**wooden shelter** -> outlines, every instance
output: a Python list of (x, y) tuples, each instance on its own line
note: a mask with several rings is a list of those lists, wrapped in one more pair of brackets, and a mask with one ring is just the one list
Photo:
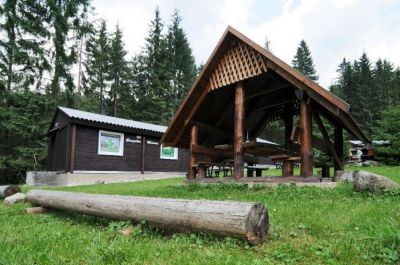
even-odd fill
[(186, 149), (166, 148), (159, 143), (161, 137), (165, 131), (167, 127), (158, 125), (108, 116), (62, 107), (57, 107), (48, 131), (48, 167), (49, 171), (99, 174), (100, 173), (138, 173), (142, 174), (163, 172), (185, 174), (187, 169), (188, 159), (188, 153)]
[[(349, 114), (349, 105), (345, 102), (296, 70), (231, 27), (228, 27), (215, 49), (170, 123), (161, 141), (164, 145), (190, 148), (189, 178), (204, 177), (204, 165), (220, 162), (227, 159), (232, 159), (234, 177), (239, 178), (244, 177), (244, 163), (253, 164), (266, 159), (270, 161), (283, 161), (283, 176), (293, 176), (293, 162), (299, 160), (301, 164), (301, 177), (313, 176), (313, 147), (317, 148), (332, 157), (336, 169), (343, 169), (343, 129), (356, 139), (366, 142), (370, 141)], [(255, 141), (267, 124), (281, 118), (285, 125), (285, 146), (281, 147)], [(330, 139), (321, 117), (334, 126), (334, 139)], [(312, 131), (312, 120), (318, 126), (323, 138), (314, 137)], [(299, 152), (294, 151), (293, 146), (294, 141), (300, 144)], [(294, 124), (294, 115), (300, 115), (299, 124)]]

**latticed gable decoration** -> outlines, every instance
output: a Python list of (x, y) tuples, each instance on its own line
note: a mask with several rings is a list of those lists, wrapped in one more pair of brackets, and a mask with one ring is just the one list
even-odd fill
[(209, 91), (211, 91), (239, 81), (244, 80), (263, 73), (267, 71), (267, 65), (265, 61), (266, 59), (259, 53), (244, 43), (242, 42), (236, 42), (224, 55), (221, 59), (211, 76), (209, 80)]

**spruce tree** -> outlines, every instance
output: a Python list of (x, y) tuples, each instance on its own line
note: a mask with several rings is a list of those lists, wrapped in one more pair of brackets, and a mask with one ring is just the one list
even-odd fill
[(352, 87), (353, 93), (350, 89), (350, 94), (351, 96), (350, 101), (352, 102), (351, 109), (352, 113), (358, 121), (360, 125), (366, 132), (370, 134), (372, 129), (371, 129), (373, 118), (374, 109), (377, 107), (375, 106), (376, 98), (375, 92), (372, 88), (373, 79), (372, 74), (371, 67), (371, 63), (366, 53), (363, 53), (359, 60), (354, 61), (354, 77), (355, 83), (353, 89)]
[(39, 88), (42, 76), (44, 71), (50, 68), (45, 56), (44, 44), (49, 34), (43, 21), (46, 19), (47, 13), (46, 7), (42, 1), (14, 0), (6, 0), (0, 7), (0, 31), (3, 37), (0, 41), (0, 76), (5, 82), (5, 89), (9, 91), (20, 88), (28, 89), (32, 87)]
[(311, 56), (311, 53), (308, 46), (304, 40), (303, 39), (300, 43), (296, 53), (293, 60), (292, 59), (292, 64), (294, 68), (310, 78), (311, 80), (316, 81), (317, 81), (319, 77), (316, 73), (315, 67)]
[(102, 20), (100, 25), (100, 29), (88, 38), (86, 45), (86, 62), (84, 63), (85, 73), (83, 82), (84, 94), (86, 98), (90, 103), (92, 98), (96, 107), (91, 111), (93, 111), (104, 114), (105, 113), (104, 104), (104, 98), (109, 86), (110, 64), (110, 48), (111, 50), (110, 38), (108, 35), (106, 22)]
[(77, 58), (76, 47), (78, 42), (77, 37), (81, 35), (80, 32), (82, 29), (83, 22), (82, 18), (85, 18), (85, 14), (89, 5), (89, 0), (46, 0), (50, 14), (49, 15), (49, 22), (52, 34), (51, 37), (53, 43), (52, 60), (53, 73), (50, 87), (52, 95), (55, 96), (59, 95), (61, 86), (65, 86), (66, 90), (67, 101), (69, 104), (73, 96), (73, 89), (74, 87), (73, 78), (70, 72), (70, 67), (76, 62)]
[(133, 70), (133, 73), (142, 85), (135, 87), (135, 95), (147, 95), (144, 97), (138, 96), (137, 107), (142, 106), (148, 109), (143, 117), (140, 113), (134, 114), (137, 115), (142, 116), (146, 121), (159, 124), (165, 124), (169, 121), (170, 115), (168, 112), (168, 103), (166, 97), (169, 91), (171, 77), (168, 63), (167, 42), (162, 34), (163, 26), (160, 15), (160, 11), (156, 7), (154, 19), (150, 23), (145, 46), (141, 53), (136, 57), (133, 64), (137, 68)]
[[(119, 99), (124, 100), (130, 95), (129, 88), (127, 81), (128, 75), (128, 68), (127, 63), (125, 59), (126, 53), (123, 42), (122, 37), (122, 33), (117, 25), (111, 41), (110, 50), (110, 66), (109, 78), (111, 83), (110, 86), (109, 96), (111, 103), (111, 116), (117, 116), (118, 103)], [(125, 108), (122, 104), (118, 108)]]
[(391, 99), (391, 106), (396, 106), (400, 105), (400, 68), (396, 68), (393, 73), (393, 85), (390, 87), (389, 92), (389, 96)]
[(188, 91), (192, 83), (196, 76), (197, 71), (194, 58), (185, 33), (180, 24), (182, 19), (179, 14), (179, 10), (175, 10), (172, 16), (172, 23), (169, 27), (167, 36), (168, 62), (169, 76), (171, 79), (169, 91), (166, 100), (168, 103), (168, 112), (171, 118), (177, 109), (181, 101)]
[(372, 71), (374, 81), (373, 88), (376, 92), (377, 96), (376, 100), (378, 101), (378, 108), (377, 110), (379, 113), (383, 110), (382, 107), (388, 106), (392, 105), (392, 101), (393, 99), (390, 95), (390, 91), (394, 84), (394, 70), (392, 64), (386, 60), (379, 59), (375, 64), (374, 68)]
[(264, 48), (268, 51), (270, 52), (272, 51), (271, 46), (271, 42), (268, 37), (267, 35), (265, 38), (264, 44)]
[(386, 163), (394, 165), (399, 165), (400, 161), (400, 106), (393, 106), (388, 108), (382, 112), (382, 119), (378, 123), (375, 134), (376, 135), (376, 139), (389, 141), (390, 144), (387, 146), (379, 146), (375, 149), (377, 149), (378, 158), (381, 158)]

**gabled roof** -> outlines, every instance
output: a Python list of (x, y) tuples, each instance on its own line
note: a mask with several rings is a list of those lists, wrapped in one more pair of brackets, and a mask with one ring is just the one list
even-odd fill
[[(174, 146), (188, 146), (190, 122), (193, 118), (202, 119), (202, 122), (211, 122), (213, 117), (223, 115), (224, 109), (213, 106), (217, 104), (223, 105), (227, 101), (233, 101), (232, 86), (239, 81), (250, 83), (245, 88), (255, 84), (259, 90), (251, 96), (257, 96), (257, 93), (261, 94), (268, 90), (280, 93), (277, 97), (289, 94), (294, 97), (294, 90), (304, 91), (312, 101), (313, 106), (327, 119), (334, 124), (342, 127), (357, 139), (366, 142), (370, 141), (349, 114), (349, 105), (338, 97), (311, 80), (233, 28), (229, 26), (228, 27), (199, 75), (170, 123), (161, 141), (163, 144)], [(265, 124), (267, 113), (253, 116), (247, 127), (255, 132)], [(215, 127), (219, 129), (231, 130), (232, 128), (223, 122), (205, 125)], [(268, 115), (273, 115), (275, 119), (284, 112), (282, 105), (275, 113)], [(295, 101), (295, 98), (288, 97), (287, 100)], [(267, 104), (267, 101), (258, 103)], [(275, 103), (269, 101), (270, 105)], [(229, 104), (226, 106), (228, 112)], [(280, 81), (274, 84), (276, 80)], [(204, 112), (203, 116), (200, 112)]]
[(57, 108), (71, 118), (105, 124), (120, 126), (135, 129), (145, 130), (163, 133), (166, 131), (167, 127), (165, 126), (158, 125), (142, 122), (131, 120), (120, 118), (113, 117), (99, 114), (83, 111), (78, 110), (59, 106)]

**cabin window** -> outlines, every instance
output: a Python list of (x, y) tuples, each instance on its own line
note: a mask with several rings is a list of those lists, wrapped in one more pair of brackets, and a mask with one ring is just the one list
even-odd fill
[(100, 155), (106, 155), (123, 156), (124, 137), (124, 133), (119, 133), (100, 130), (99, 132), (98, 153)]
[(177, 148), (169, 147), (163, 147), (163, 145), (161, 145), (160, 150), (160, 158), (162, 159), (166, 159), (177, 160), (178, 158), (178, 150)]

